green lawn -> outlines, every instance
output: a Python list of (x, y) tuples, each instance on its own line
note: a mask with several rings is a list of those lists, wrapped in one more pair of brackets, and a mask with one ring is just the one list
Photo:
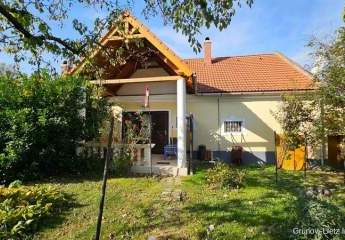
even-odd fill
[[(204, 179), (204, 171), (198, 171), (195, 175), (179, 179), (169, 178), (148, 178), (144, 177), (132, 178), (111, 178), (108, 183), (102, 231), (102, 239), (113, 239), (108, 236), (114, 235), (114, 239), (146, 239), (153, 234), (161, 239), (206, 239), (208, 226), (213, 225), (212, 239), (283, 239), (291, 235), (291, 228), (295, 226), (297, 218), (301, 218), (299, 214), (299, 203), (303, 201), (301, 193), (306, 185), (322, 184), (335, 189), (331, 203), (341, 208), (339, 214), (345, 214), (345, 193), (342, 175), (323, 172), (309, 172), (306, 183), (304, 181), (303, 172), (279, 172), (279, 183), (275, 183), (273, 166), (263, 168), (246, 168), (247, 174), (245, 182), (245, 187), (237, 191), (215, 190), (208, 189)], [(35, 239), (91, 239), (94, 233), (98, 206), (100, 185), (100, 179), (71, 180), (67, 178), (57, 181), (43, 184), (52, 184), (64, 191), (73, 199), (71, 207), (56, 218), (47, 220), (37, 235), (36, 233)], [(187, 193), (181, 202), (177, 198), (166, 196), (162, 192), (168, 193), (171, 191), (181, 191)]]

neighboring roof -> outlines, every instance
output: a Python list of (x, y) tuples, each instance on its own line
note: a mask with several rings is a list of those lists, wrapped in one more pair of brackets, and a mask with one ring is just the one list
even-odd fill
[(270, 92), (300, 90), (314, 90), (312, 76), (306, 71), (286, 57), (279, 53), (273, 53), (271, 54), (262, 54), (242, 56), (224, 57), (212, 58), (212, 64), (205, 64), (203, 59), (186, 59), (185, 61), (196, 74), (197, 86), (197, 92), (202, 93), (217, 93), (260, 92)]
[[(121, 21), (128, 23), (141, 34), (142, 34), (144, 38), (154, 46), (164, 57), (164, 61), (168, 60), (175, 65), (178, 70), (180, 75), (188, 77), (191, 77), (192, 73), (191, 69), (188, 66), (182, 59), (178, 56), (166, 45), (157, 37), (144, 25), (136, 18), (128, 12), (125, 12), (122, 16)], [(111, 39), (111, 37), (116, 35), (117, 31), (116, 27), (112, 27), (101, 39), (99, 43), (104, 46), (108, 44)], [(79, 64), (74, 67), (71, 71), (72, 74), (81, 70), (86, 62), (86, 59), (83, 59)], [(101, 49), (97, 49), (91, 54), (91, 58), (95, 56)]]

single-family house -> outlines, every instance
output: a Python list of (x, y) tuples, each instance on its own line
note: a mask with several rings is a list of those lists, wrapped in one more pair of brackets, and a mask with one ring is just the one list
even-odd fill
[[(95, 84), (100, 83), (106, 88), (108, 100), (121, 106), (120, 115), (129, 117), (132, 112), (150, 112), (152, 124), (152, 150), (145, 144), (137, 147), (145, 150), (138, 155), (153, 154), (154, 166), (158, 170), (168, 166), (181, 175), (186, 174), (187, 158), (196, 157), (200, 145), (204, 145), (210, 154), (209, 158), (217, 158), (227, 161), (231, 161), (231, 151), (234, 146), (243, 146), (242, 164), (255, 164), (274, 163), (275, 157), (274, 131), (280, 132), (280, 126), (272, 114), (276, 110), (281, 101), (281, 94), (292, 91), (306, 93), (314, 88), (311, 75), (297, 64), (280, 53), (272, 53), (235, 56), (212, 57), (212, 40), (206, 37), (203, 48), (204, 56), (200, 58), (182, 59), (160, 39), (131, 14), (125, 13), (122, 18), (125, 28), (126, 35), (120, 34), (114, 26), (101, 40), (100, 45), (114, 49), (130, 39), (141, 39), (144, 45), (136, 51), (141, 49), (147, 53), (144, 61), (129, 58), (118, 68), (109, 65), (101, 81), (97, 79), (91, 79)], [(163, 155), (168, 145), (176, 150), (176, 158), (169, 158), (169, 164), (160, 164), (165, 161)], [(148, 162), (140, 161), (132, 167), (134, 171), (148, 171)], [(97, 49), (92, 56), (97, 64), (107, 64)], [(71, 69), (70, 73), (74, 74), (83, 71), (85, 60)], [(146, 88), (150, 91), (149, 107), (143, 105)]]

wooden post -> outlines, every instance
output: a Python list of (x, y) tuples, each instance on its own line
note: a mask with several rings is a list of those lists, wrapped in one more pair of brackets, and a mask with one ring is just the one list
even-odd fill
[(321, 143), (321, 162), (321, 166), (324, 166), (325, 162), (326, 155), (326, 151), (325, 128), (324, 111), (324, 103), (322, 97), (320, 100), (320, 109), (321, 127), (321, 132), (322, 136)]
[(277, 140), (277, 135), (275, 131), (274, 132), (274, 140), (275, 156), (275, 180), (277, 184), (278, 180), (278, 160), (277, 147), (277, 143), (276, 138)]
[(188, 166), (188, 175), (190, 175), (192, 171), (193, 152), (193, 114), (190, 114), (188, 119), (189, 121), (189, 143), (190, 147), (189, 150), (190, 150)]
[(308, 154), (307, 144), (308, 146), (307, 138), (307, 134), (305, 134), (305, 150), (304, 165), (304, 177), (306, 181), (307, 166)]
[(99, 240), (100, 238), (100, 233), (101, 229), (102, 219), (104, 204), (106, 189), (107, 178), (108, 172), (108, 168), (109, 160), (113, 154), (112, 153), (112, 142), (113, 138), (114, 120), (115, 122), (114, 116), (112, 116), (110, 122), (110, 128), (108, 140), (107, 153), (105, 160), (104, 166), (103, 179), (101, 193), (101, 197), (100, 201), (99, 208), (97, 223), (96, 231), (95, 240)]

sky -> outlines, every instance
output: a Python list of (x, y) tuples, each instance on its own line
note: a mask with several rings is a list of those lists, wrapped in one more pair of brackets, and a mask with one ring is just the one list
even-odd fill
[[(345, 4), (345, 0), (291, 0), (287, 1), (275, 0), (254, 0), (254, 5), (250, 8), (245, 5), (238, 9), (230, 25), (227, 29), (220, 31), (214, 28), (204, 29), (198, 38), (201, 42), (206, 37), (210, 37), (212, 41), (212, 53), (213, 57), (242, 55), (262, 53), (281, 52), (307, 69), (311, 62), (310, 49), (305, 45), (314, 37), (325, 39), (329, 38), (339, 26), (343, 25), (342, 15)], [(202, 57), (203, 53), (195, 54), (184, 36), (174, 31), (171, 26), (164, 26), (162, 19), (158, 17), (147, 19), (142, 16), (141, 11), (143, 8), (143, 0), (136, 0), (133, 11), (134, 15), (142, 21), (147, 26), (163, 41), (182, 58), (187, 58)], [(76, 17), (81, 21), (91, 23), (98, 16), (103, 14), (92, 8), (79, 8), (72, 11), (72, 17)], [(56, 28), (56, 32), (61, 36), (75, 36), (71, 28), (67, 26), (61, 29)], [(11, 63), (11, 57), (0, 52), (0, 62)], [(20, 68), (25, 72), (32, 72), (32, 66), (22, 63)], [(54, 65), (58, 67), (60, 63), (56, 62)]]

